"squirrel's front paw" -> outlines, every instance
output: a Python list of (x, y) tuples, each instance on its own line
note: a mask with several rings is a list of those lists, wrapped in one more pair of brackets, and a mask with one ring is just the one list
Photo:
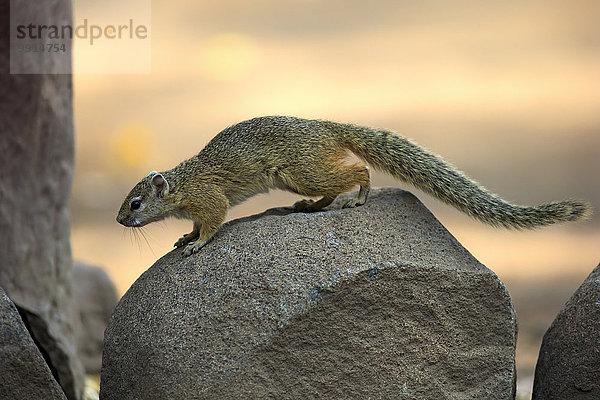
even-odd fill
[(187, 245), (182, 253), (186, 257), (198, 252), (198, 251), (208, 243), (208, 241), (200, 241), (198, 240), (194, 242), (187, 244)]
[(198, 238), (198, 237), (199, 236), (192, 233), (188, 233), (190, 234), (186, 234), (180, 238), (178, 240), (174, 245), (174, 247), (179, 248), (184, 246), (191, 242), (192, 242)]

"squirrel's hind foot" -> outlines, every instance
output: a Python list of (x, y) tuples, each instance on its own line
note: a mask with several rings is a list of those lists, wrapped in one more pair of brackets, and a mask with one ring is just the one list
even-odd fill
[(364, 205), (365, 204), (365, 200), (361, 200), (357, 198), (354, 198), (349, 200), (341, 207), (345, 209), (348, 208), (353, 208)]
[(370, 190), (370, 184), (366, 184), (368, 185), (361, 185), (357, 197), (349, 200), (341, 207), (343, 208), (353, 208), (355, 207), (364, 205), (366, 203)]
[(337, 196), (325, 196), (317, 201), (310, 199), (306, 199), (300, 200), (294, 203), (293, 207), (294, 211), (299, 212), (313, 212), (322, 210), (325, 207), (331, 204), (336, 197)]

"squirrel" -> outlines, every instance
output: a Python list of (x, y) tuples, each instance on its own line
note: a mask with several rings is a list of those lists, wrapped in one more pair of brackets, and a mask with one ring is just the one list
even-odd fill
[(357, 196), (345, 203), (343, 207), (356, 207), (366, 203), (370, 188), (370, 171), (367, 165), (348, 164), (345, 157), (351, 152), (378, 170), (382, 170), (403, 181), (485, 223), (509, 228), (528, 229), (556, 223), (583, 219), (591, 215), (591, 206), (587, 202), (575, 200), (547, 203), (532, 207), (517, 206), (506, 202), (471, 179), (438, 156), (426, 150), (413, 142), (390, 131), (322, 120), (312, 120), (282, 116), (269, 116), (256, 118), (238, 123), (220, 132), (195, 156), (164, 172), (152, 172), (138, 183), (126, 197), (118, 213), (117, 221), (126, 227), (139, 227), (169, 217), (193, 220), (193, 230), (179, 239), (174, 246), (178, 248), (184, 247), (183, 255), (188, 256), (197, 252), (210, 241), (225, 219), (228, 209), (255, 195), (273, 188), (286, 190), (309, 197), (321, 197), (317, 200), (307, 199), (296, 202), (292, 207), (299, 212), (315, 212), (331, 204), (336, 197), (357, 185), (360, 187)]

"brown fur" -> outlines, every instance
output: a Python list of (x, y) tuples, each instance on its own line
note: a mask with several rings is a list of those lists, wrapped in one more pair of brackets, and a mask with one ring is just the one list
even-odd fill
[(549, 203), (534, 207), (523, 207), (510, 204), (491, 193), (439, 157), (408, 140), (389, 131), (332, 122), (275, 116), (256, 118), (229, 127), (214, 137), (200, 153), (168, 171), (152, 173), (133, 188), (121, 206), (117, 220), (124, 225), (136, 227), (171, 216), (194, 220), (194, 231), (179, 239), (175, 246), (184, 247), (184, 256), (196, 252), (209, 241), (224, 221), (229, 208), (256, 194), (277, 188), (312, 197), (321, 197), (319, 201), (302, 200), (294, 204), (297, 211), (317, 211), (328, 205), (339, 195), (359, 184), (360, 190), (356, 198), (346, 203), (345, 207), (360, 206), (367, 200), (370, 186), (370, 176), (368, 166), (346, 162), (349, 151), (368, 163), (488, 224), (516, 228), (531, 228), (561, 222), (578, 220), (591, 215), (589, 203), (573, 200)]

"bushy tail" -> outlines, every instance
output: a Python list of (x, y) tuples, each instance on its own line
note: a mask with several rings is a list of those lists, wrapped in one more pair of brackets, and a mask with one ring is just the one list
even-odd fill
[(591, 206), (587, 202), (574, 200), (546, 203), (538, 206), (528, 207), (513, 205), (503, 200), (468, 177), (438, 156), (426, 150), (407, 139), (396, 135), (391, 132), (346, 124), (331, 123), (330, 128), (338, 134), (340, 138), (351, 151), (377, 169), (387, 172), (399, 180), (406, 182), (481, 221), (494, 226), (503, 226), (508, 228), (527, 229), (563, 222), (584, 219), (591, 214)]

